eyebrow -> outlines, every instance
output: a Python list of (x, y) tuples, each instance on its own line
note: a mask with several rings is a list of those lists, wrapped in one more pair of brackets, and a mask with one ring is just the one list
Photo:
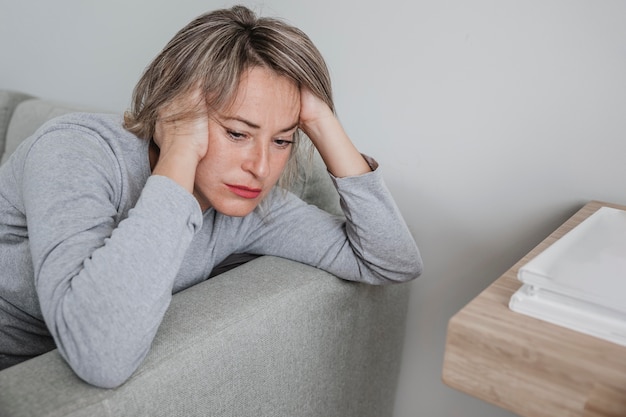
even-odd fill
[[(245, 124), (251, 128), (255, 129), (259, 129), (262, 127), (254, 123), (243, 118), (237, 117), (221, 117), (222, 120), (227, 121), (236, 121)], [(298, 126), (298, 122), (295, 122), (294, 124), (283, 129), (279, 131), (279, 133), (283, 133), (288, 132), (292, 130)]]

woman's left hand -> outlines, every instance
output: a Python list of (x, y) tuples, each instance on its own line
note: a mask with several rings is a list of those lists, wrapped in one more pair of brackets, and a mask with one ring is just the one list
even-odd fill
[(360, 175), (371, 171), (370, 167), (353, 144), (330, 107), (320, 98), (313, 94), (309, 89), (302, 87), (300, 91), (300, 101), (301, 107), (299, 121), (299, 127), (310, 139), (319, 152), (328, 169), (337, 178)]

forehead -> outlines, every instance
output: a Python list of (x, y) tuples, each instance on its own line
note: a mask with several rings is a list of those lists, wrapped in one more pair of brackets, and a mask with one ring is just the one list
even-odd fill
[(259, 119), (280, 119), (290, 121), (297, 120), (300, 109), (300, 90), (294, 81), (271, 70), (260, 67), (255, 67), (245, 71), (242, 75), (237, 89), (231, 103), (223, 108), (221, 113), (228, 116), (240, 115), (250, 117), (254, 116)]

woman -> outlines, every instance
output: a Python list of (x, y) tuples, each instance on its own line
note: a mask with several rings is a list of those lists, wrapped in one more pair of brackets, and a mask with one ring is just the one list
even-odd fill
[[(117, 387), (135, 371), (145, 357), (173, 294), (206, 279), (214, 267), (234, 252), (281, 256), (325, 269), (341, 278), (373, 284), (408, 281), (421, 273), (421, 261), (416, 245), (383, 183), (375, 162), (359, 154), (334, 115), (328, 71), (320, 54), (304, 33), (276, 19), (259, 18), (242, 6), (202, 15), (180, 31), (148, 68), (135, 89), (133, 107), (124, 118), (97, 114), (71, 114), (51, 121), (23, 143), (0, 172), (0, 369), (55, 348), (83, 380), (101, 387)], [(341, 198), (345, 219), (331, 216), (275, 186), (293, 173), (297, 145), (303, 140), (301, 129), (321, 154)]]

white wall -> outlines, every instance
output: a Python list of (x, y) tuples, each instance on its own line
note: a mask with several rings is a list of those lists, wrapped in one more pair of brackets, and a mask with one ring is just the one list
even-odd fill
[[(388, 183), (423, 252), (427, 272), (413, 284), (406, 355), (398, 397), (397, 416), (507, 416), (512, 415), (443, 386), (440, 375), (447, 319), (590, 198), (626, 204), (626, 137), (626, 2), (581, 0), (472, 1), (390, 0), (373, 4), (356, 0), (301, 2), (290, 0), (246, 2), (265, 14), (282, 16), (307, 31), (326, 56), (333, 75), (340, 118), (361, 150), (379, 159)], [(17, 89), (54, 100), (119, 111), (126, 109), (132, 88), (146, 64), (181, 26), (203, 11), (231, 4), (227, 1), (159, 0), (88, 2), (79, 0), (27, 1), (0, 0), (0, 88)]]

